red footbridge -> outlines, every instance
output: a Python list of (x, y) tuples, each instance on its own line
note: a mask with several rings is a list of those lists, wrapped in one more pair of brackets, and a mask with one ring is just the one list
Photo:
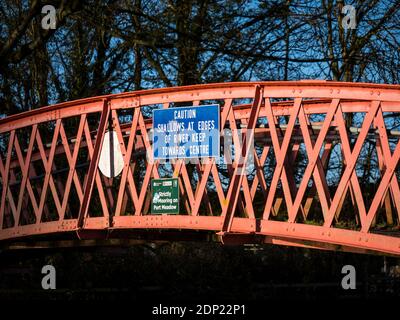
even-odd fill
[[(399, 173), (400, 143), (400, 86), (307, 80), (294, 82), (248, 82), (209, 84), (146, 90), (89, 98), (57, 104), (0, 119), (0, 244), (69, 241), (74, 244), (83, 241), (130, 240), (134, 241), (217, 240), (225, 244), (274, 244), (331, 250), (400, 255), (400, 202)], [(220, 144), (221, 157), (201, 159), (197, 164), (180, 159), (164, 163), (152, 158), (152, 110), (164, 108), (205, 105), (211, 103), (219, 104), (221, 140), (229, 133), (231, 145)], [(150, 209), (152, 200), (151, 179), (178, 177), (180, 205), (180, 214), (152, 214)], [(124, 167), (119, 175), (109, 178), (98, 169), (105, 138), (115, 132)]]

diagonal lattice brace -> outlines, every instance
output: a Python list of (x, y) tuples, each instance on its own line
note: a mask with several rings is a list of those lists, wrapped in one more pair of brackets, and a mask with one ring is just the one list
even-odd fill
[[(40, 154), (45, 170), (45, 176), (42, 188), (41, 189), (41, 195), (39, 203), (39, 214), (41, 217), (44, 208), (47, 195), (47, 191), (49, 186), (55, 203), (58, 215), (60, 216), (62, 210), (60, 201), (58, 197), (55, 185), (54, 180), (51, 174), (52, 170), (52, 166), (54, 159), (57, 142), (60, 130), (61, 123), (61, 119), (58, 119), (54, 130), (52, 142), (48, 158), (47, 159), (46, 154), (39, 131), (38, 131), (36, 139)], [(39, 221), (36, 222), (39, 223)]]
[(36, 136), (38, 127), (37, 125), (33, 125), (30, 137), (30, 141), (25, 159), (24, 159), (18, 139), (17, 137), (14, 142), (14, 146), (21, 169), (23, 175), (20, 187), (18, 200), (17, 205), (17, 214), (15, 220), (16, 225), (19, 225), (25, 191), (26, 188), (36, 217), (36, 220), (39, 219), (38, 214), (38, 207), (32, 187), (29, 178), (29, 168), (33, 151), (33, 147), (36, 140)]
[(229, 232), (232, 226), (232, 223), (238, 200), (241, 189), (240, 187), (242, 184), (245, 171), (244, 168), (247, 162), (251, 148), (251, 142), (254, 137), (255, 128), (258, 120), (258, 116), (262, 105), (264, 92), (261, 86), (257, 85), (255, 89), (255, 93), (247, 128), (250, 132), (250, 134), (246, 135), (246, 141), (248, 138), (248, 141), (243, 143), (241, 153), (242, 157), (243, 157), (241, 162), (237, 164), (229, 187), (227, 196), (228, 202), (228, 206), (223, 209), (222, 216), (223, 223), (222, 228), (222, 232)]
[[(92, 188), (94, 188), (94, 184), (96, 184), (97, 189), (99, 197), (99, 198), (102, 208), (103, 217), (105, 217), (107, 222), (109, 222), (108, 217), (109, 219), (109, 212), (107, 203), (100, 174), (100, 173), (97, 167), (96, 167), (94, 179), (94, 182)], [(95, 155), (95, 147), (92, 142), (91, 136), (88, 123), (86, 121), (84, 130), (85, 132), (85, 137), (87, 142), (88, 150), (88, 156), (91, 162)], [(88, 217), (88, 213), (85, 218), (86, 220)], [(86, 177), (86, 181), (87, 183), (88, 176)], [(88, 204), (89, 206), (90, 202), (90, 200)]]
[[(389, 187), (394, 183), (394, 190), (396, 190), (396, 183), (398, 183), (395, 171), (400, 158), (400, 143), (398, 142), (394, 151), (392, 155), (389, 146), (388, 139), (385, 139), (384, 134), (386, 133), (386, 129), (381, 111), (382, 110), (378, 110), (377, 118), (378, 124), (378, 128), (380, 135), (386, 165), (386, 169), (374, 197), (368, 212), (365, 223), (363, 225), (361, 231), (366, 232), (370, 229), (372, 221), (375, 218), (382, 200), (386, 194)], [(397, 182), (392, 182), (394, 180)]]
[(85, 124), (87, 119), (86, 114), (83, 114), (80, 119), (76, 140), (74, 144), (74, 148), (71, 155), (70, 147), (66, 133), (63, 125), (61, 121), (60, 128), (60, 135), (63, 146), (65, 151), (65, 155), (67, 159), (68, 163), (70, 169), (68, 174), (64, 189), (64, 191), (60, 216), (62, 220), (64, 219), (68, 203), (71, 188), (73, 182), (80, 202), (82, 205), (83, 197), (83, 193), (80, 181), (78, 175), (76, 171), (76, 165), (77, 161)]
[[(387, 159), (391, 159), (391, 152), (389, 144), (389, 140), (386, 128), (382, 111), (382, 108), (379, 108), (377, 115), (375, 119), (375, 127), (378, 129), (379, 135), (377, 138), (377, 151), (378, 159), (382, 166), (382, 167), (387, 168)], [(398, 221), (400, 221), (400, 189), (399, 184), (397, 179), (391, 179), (390, 185), (390, 189), (392, 197), (393, 202), (397, 212), (398, 217)], [(386, 206), (390, 208), (390, 200), (388, 197), (385, 197), (385, 203), (388, 198), (389, 202)], [(388, 215), (388, 219), (393, 219), (390, 214), (390, 218)], [(385, 169), (381, 172), (384, 174)], [(394, 221), (388, 222), (390, 224)]]
[(136, 136), (136, 132), (139, 118), (140, 108), (135, 108), (131, 125), (130, 133), (127, 148), (125, 145), (118, 119), (118, 116), (115, 110), (112, 111), (112, 120), (113, 126), (116, 132), (124, 159), (124, 168), (122, 172), (120, 184), (118, 194), (117, 203), (115, 211), (115, 216), (120, 216), (122, 212), (122, 205), (127, 183), (128, 183), (131, 198), (133, 202), (136, 211), (138, 211), (138, 199), (136, 187), (133, 178), (133, 174), (132, 167), (130, 166), (133, 148), (134, 148), (134, 143)]
[(306, 191), (308, 183), (312, 175), (314, 176), (316, 188), (319, 195), (324, 217), (327, 213), (330, 205), (329, 191), (327, 188), (326, 182), (322, 176), (323, 168), (319, 154), (331, 124), (333, 118), (339, 105), (339, 99), (333, 99), (326, 117), (317, 139), (314, 145), (312, 143), (305, 113), (302, 107), (299, 113), (299, 118), (301, 130), (303, 135), (307, 153), (309, 160), (301, 182), (295, 199), (293, 205), (291, 213), (289, 215), (289, 222), (294, 222), (299, 208)]
[[(355, 166), (359, 155), (368, 133), (371, 125), (379, 107), (380, 103), (379, 101), (373, 101), (365, 118), (359, 135), (352, 151), (350, 149), (347, 132), (345, 125), (342, 111), (339, 105), (336, 118), (341, 140), (347, 163), (345, 170), (341, 178), (324, 223), (324, 227), (331, 227), (333, 219), (336, 214), (340, 201), (345, 195), (346, 187), (350, 181), (354, 187), (359, 187), (357, 176), (354, 176), (355, 172)], [(362, 210), (365, 210), (365, 204), (360, 193), (358, 196), (361, 225), (363, 226), (365, 222), (365, 215)]]
[[(324, 150), (321, 157), (321, 161), (323, 168), (324, 172), (328, 171), (327, 170), (327, 167), (329, 160), (330, 155), (332, 151), (333, 145), (333, 143), (329, 141), (325, 141), (324, 146)], [(310, 211), (314, 198), (317, 193), (317, 189), (315, 183), (313, 183), (310, 192), (307, 194), (307, 198), (304, 205), (305, 220), (307, 220), (308, 215)], [(329, 189), (326, 193), (329, 197), (329, 202), (330, 204), (331, 200)]]
[[(106, 131), (109, 116), (110, 112), (110, 106), (108, 101), (105, 98), (103, 101), (103, 107), (102, 111), (96, 139), (93, 152), (90, 163), (87, 177), (84, 189), (84, 193), (83, 198), (78, 217), (78, 227), (81, 228), (84, 226), (84, 221), (88, 213), (89, 204), (93, 189), (94, 184), (98, 173), (98, 164), (100, 156), (100, 153), (104, 138), (104, 135)], [(88, 149), (90, 143), (88, 140)]]
[(264, 146), (260, 156), (259, 158), (255, 149), (254, 152), (254, 156), (255, 162), (256, 174), (253, 180), (250, 191), (252, 200), (254, 200), (254, 198), (259, 184), (264, 197), (266, 197), (268, 193), (268, 187), (265, 178), (263, 170), (263, 167), (267, 159), (268, 154), (270, 149), (270, 146)]
[(12, 212), (14, 216), (14, 220), (17, 215), (17, 211), (13, 197), (11, 191), (9, 187), (9, 176), (11, 160), (11, 154), (13, 147), (16, 134), (15, 135), (15, 130), (11, 130), (7, 151), (7, 156), (6, 161), (4, 166), (3, 162), (0, 156), (0, 173), (2, 177), (3, 188), (2, 191), (0, 209), (0, 231), (3, 227), (3, 225), (6, 197), (10, 204)]
[(268, 220), (271, 212), (279, 180), (282, 178), (282, 185), (287, 206), (288, 211), (290, 212), (292, 205), (292, 197), (286, 172), (284, 167), (287, 160), (286, 155), (288, 151), (292, 134), (294, 129), (296, 120), (301, 106), (301, 98), (296, 98), (292, 108), (288, 125), (281, 145), (280, 145), (276, 126), (272, 108), (270, 101), (266, 98), (265, 107), (273, 145), (276, 161), (276, 165), (271, 183), (269, 192), (264, 210), (263, 219)]
[[(195, 200), (194, 205), (192, 209), (192, 215), (198, 215), (198, 211), (200, 206), (203, 195), (206, 191), (206, 184), (211, 172), (213, 176), (217, 191), (220, 197), (222, 188), (221, 183), (219, 179), (218, 172), (216, 176), (214, 170), (213, 172), (214, 167), (216, 170), (216, 164), (214, 158), (207, 158), (206, 164), (202, 165), (202, 169), (203, 173), (201, 174), (201, 178), (197, 188), (195, 192)], [(221, 135), (224, 129), (224, 125), (227, 120), (232, 109), (232, 99), (227, 99), (222, 110), (221, 115), (220, 133)], [(223, 201), (220, 201), (220, 203), (224, 203), (225, 197), (223, 197)]]

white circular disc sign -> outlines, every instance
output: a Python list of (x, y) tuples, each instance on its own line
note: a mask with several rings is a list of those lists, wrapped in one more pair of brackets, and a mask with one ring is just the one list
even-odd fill
[(113, 178), (118, 176), (122, 172), (124, 165), (124, 161), (123, 156), (121, 151), (117, 134), (115, 131), (110, 131), (105, 133), (104, 139), (101, 151), (99, 162), (99, 168), (103, 175), (109, 178)]

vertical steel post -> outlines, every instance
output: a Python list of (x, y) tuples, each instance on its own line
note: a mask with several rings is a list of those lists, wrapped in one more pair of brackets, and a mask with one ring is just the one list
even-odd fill
[(234, 170), (227, 197), (228, 201), (228, 206), (224, 210), (222, 214), (223, 218), (222, 233), (230, 231), (232, 225), (234, 214), (238, 200), (241, 187), (243, 180), (245, 168), (251, 147), (251, 141), (254, 137), (254, 132), (257, 122), (263, 99), (263, 89), (259, 84), (255, 88), (255, 94), (249, 118), (247, 129), (250, 130), (250, 134), (246, 137), (250, 140), (243, 143), (241, 153), (239, 153), (243, 156), (243, 160), (236, 164), (235, 170)]
[(84, 192), (83, 199), (80, 209), (78, 219), (78, 228), (81, 229), (84, 227), (84, 222), (87, 215), (94, 184), (100, 156), (100, 154), (104, 138), (105, 132), (107, 128), (108, 120), (110, 112), (110, 106), (107, 99), (103, 99), (103, 108), (100, 121), (92, 157), (89, 167), (88, 173), (86, 181), (84, 188)]

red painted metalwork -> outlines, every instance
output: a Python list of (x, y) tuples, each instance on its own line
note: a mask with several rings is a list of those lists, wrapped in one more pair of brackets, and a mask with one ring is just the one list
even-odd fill
[[(399, 255), (400, 189), (397, 175), (400, 156), (399, 133), (388, 126), (395, 126), (400, 115), (400, 86), (319, 81), (226, 83), (147, 90), (85, 99), (63, 103), (0, 119), (0, 240), (32, 239), (37, 235), (71, 235), (74, 231), (82, 238), (113, 238), (129, 231), (129, 236), (172, 229), (218, 234), (224, 243), (242, 243), (251, 241), (334, 250), (369, 251)], [(149, 131), (152, 125), (151, 110), (155, 105), (167, 108), (176, 103), (198, 105), (215, 101), (221, 105), (221, 136), (228, 127), (231, 131), (235, 154), (224, 152), (228, 164), (224, 167), (214, 159), (206, 159), (202, 163), (192, 164), (177, 160), (169, 166), (153, 160)], [(182, 214), (174, 216), (156, 216), (149, 213), (151, 198), (149, 188), (151, 179), (169, 176), (179, 177)], [(125, 166), (120, 176), (112, 179), (105, 178), (98, 169), (98, 161), (104, 135), (109, 126), (116, 131)], [(379, 178), (361, 176), (360, 158), (366, 156), (363, 166), (377, 165), (372, 172)], [(249, 157), (254, 157), (253, 174), (247, 174), (243, 165)], [(329, 163), (332, 156), (341, 169), (337, 177), (332, 174)], [(257, 149), (252, 150), (247, 143), (241, 143), (241, 136), (256, 140)], [(360, 123), (350, 128), (346, 121), (351, 116)]]

